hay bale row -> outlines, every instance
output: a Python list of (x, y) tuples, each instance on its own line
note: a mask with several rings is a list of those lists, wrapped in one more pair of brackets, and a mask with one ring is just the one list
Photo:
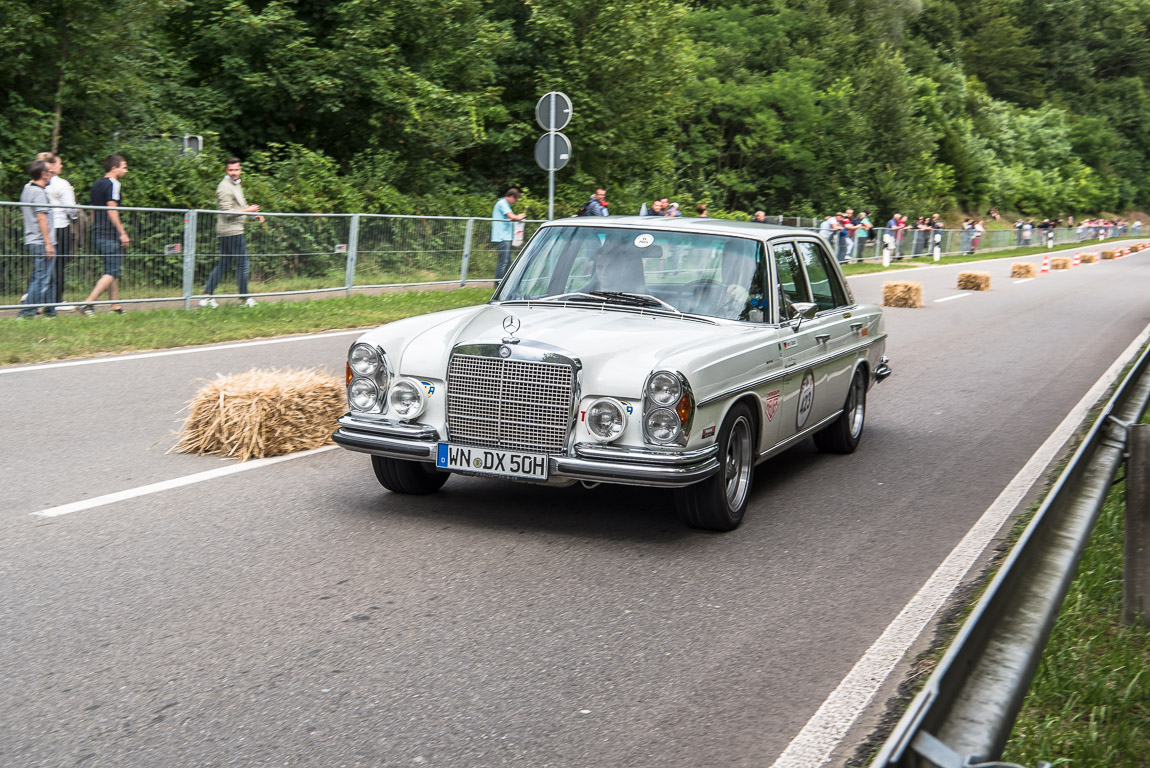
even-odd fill
[(1097, 254), (1094, 252), (1084, 252), (1080, 254), (1080, 263), (1085, 264), (1089, 264), (1097, 262)]
[(961, 290), (986, 291), (990, 289), (991, 277), (989, 273), (983, 272), (961, 272), (958, 277), (957, 287)]
[(1064, 257), (1056, 257), (1051, 259), (1051, 266), (1052, 270), (1069, 270), (1071, 267), (1071, 259)]
[(1112, 260), (1116, 258), (1117, 251), (1112, 250), (1105, 250), (1101, 252), (1101, 260)]
[(1034, 265), (1026, 263), (1016, 263), (1012, 265), (1011, 272), (1011, 278), (1035, 278), (1037, 273)]
[(922, 285), (917, 282), (904, 281), (900, 282), (886, 282), (883, 286), (883, 295), (882, 302), (883, 306), (892, 307), (918, 308), (923, 306), (922, 297)]
[(316, 448), (328, 443), (338, 420), (345, 410), (345, 390), (342, 380), (322, 370), (254, 369), (247, 372), (218, 377), (207, 382), (187, 405), (189, 415), (181, 431), (177, 450), (184, 453), (216, 454), (245, 460), (281, 455)]

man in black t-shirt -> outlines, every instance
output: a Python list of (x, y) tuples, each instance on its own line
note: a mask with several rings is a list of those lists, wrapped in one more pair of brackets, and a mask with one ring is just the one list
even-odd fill
[[(113, 302), (118, 301), (118, 280), (122, 271), (124, 250), (130, 243), (130, 239), (123, 225), (117, 208), (122, 204), (121, 186), (120, 181), (128, 171), (126, 160), (121, 156), (113, 154), (104, 159), (105, 175), (94, 183), (90, 191), (90, 204), (108, 209), (93, 211), (92, 234), (93, 243), (103, 262), (103, 272), (81, 309), (84, 315), (90, 316), (95, 314), (93, 303), (106, 291)], [(110, 311), (120, 314), (124, 310), (114, 303)]]

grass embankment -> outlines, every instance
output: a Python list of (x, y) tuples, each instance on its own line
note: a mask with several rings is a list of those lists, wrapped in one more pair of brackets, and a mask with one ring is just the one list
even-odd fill
[(51, 320), (40, 317), (24, 321), (7, 318), (0, 320), (0, 364), (18, 364), (132, 351), (168, 348), (341, 329), (368, 327), (410, 316), (486, 302), (491, 296), (491, 288), (466, 288), (447, 291), (417, 291), (327, 299), (284, 302), (267, 301), (250, 308), (231, 303), (209, 310), (158, 309), (127, 312), (121, 315), (102, 312), (91, 318), (75, 313), (63, 313)]
[(1027, 697), (1004, 753), (1004, 762), (1035, 766), (1039, 760), (1077, 768), (1148, 768), (1150, 760), (1150, 627), (1123, 626), (1122, 611), (1125, 486), (1121, 481), (1111, 491), (1063, 606)]

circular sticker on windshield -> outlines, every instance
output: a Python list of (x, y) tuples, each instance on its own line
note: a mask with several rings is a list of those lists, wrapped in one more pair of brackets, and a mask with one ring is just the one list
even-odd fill
[(813, 408), (813, 401), (815, 390), (815, 379), (812, 371), (809, 370), (804, 373), (800, 388), (796, 424), (797, 429), (802, 429), (807, 421)]
[(650, 246), (654, 241), (653, 235), (645, 233), (636, 237), (634, 241), (634, 245), (639, 248), (645, 248)]

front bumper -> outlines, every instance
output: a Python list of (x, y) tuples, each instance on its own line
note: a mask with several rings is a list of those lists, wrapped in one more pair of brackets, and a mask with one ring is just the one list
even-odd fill
[[(581, 443), (574, 445), (574, 455), (552, 455), (548, 457), (548, 477), (592, 482), (672, 488), (684, 487), (706, 479), (718, 471), (717, 444), (690, 451), (664, 451)], [(357, 417), (348, 414), (338, 420), (340, 426), (332, 436), (336, 443), (349, 450), (398, 459), (435, 463), (438, 445), (443, 439), (434, 428), (423, 425), (411, 425)], [(491, 475), (475, 473), (487, 477)]]

